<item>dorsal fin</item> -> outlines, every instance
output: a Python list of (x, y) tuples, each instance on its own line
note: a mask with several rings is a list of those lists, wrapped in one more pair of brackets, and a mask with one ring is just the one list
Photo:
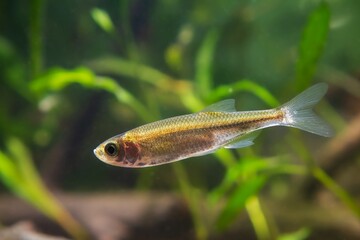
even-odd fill
[(233, 99), (225, 99), (227, 100), (223, 100), (208, 106), (201, 111), (202, 112), (236, 112), (235, 105), (235, 100)]

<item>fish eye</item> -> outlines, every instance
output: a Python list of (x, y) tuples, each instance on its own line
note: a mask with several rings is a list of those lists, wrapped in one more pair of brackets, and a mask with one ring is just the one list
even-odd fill
[(110, 143), (106, 144), (104, 148), (106, 153), (110, 156), (113, 157), (117, 156), (118, 154), (118, 149), (115, 143)]

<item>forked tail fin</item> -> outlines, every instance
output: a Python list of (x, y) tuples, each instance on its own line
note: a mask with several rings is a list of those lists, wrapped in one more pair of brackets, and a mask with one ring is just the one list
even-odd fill
[(283, 121), (283, 125), (293, 127), (319, 135), (326, 137), (329, 137), (333, 135), (333, 132), (331, 128), (326, 122), (321, 119), (313, 112), (312, 108), (320, 101), (327, 91), (328, 87), (326, 83), (319, 83), (309, 88), (285, 104), (280, 107), (283, 112), (284, 110), (285, 116)]

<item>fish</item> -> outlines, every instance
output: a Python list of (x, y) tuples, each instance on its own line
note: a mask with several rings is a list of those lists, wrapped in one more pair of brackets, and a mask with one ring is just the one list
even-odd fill
[(210, 154), (221, 148), (234, 149), (248, 147), (254, 143), (258, 130), (276, 126), (283, 126), (296, 128), (325, 137), (331, 137), (334, 133), (329, 125), (314, 113), (313, 108), (326, 94), (329, 85), (322, 83), (318, 83), (303, 92), (288, 102), (276, 108), (265, 110), (243, 111), (235, 111), (235, 99), (227, 99), (211, 105), (199, 112), (195, 113), (168, 118), (143, 125), (110, 138), (99, 145), (94, 149), (94, 153), (98, 159), (108, 164), (121, 167), (140, 168), (170, 163), (192, 157)]

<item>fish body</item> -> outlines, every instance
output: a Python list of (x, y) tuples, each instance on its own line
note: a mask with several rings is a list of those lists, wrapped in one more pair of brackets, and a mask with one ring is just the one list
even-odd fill
[(322, 83), (313, 86), (302, 93), (287, 103), (279, 107), (274, 109), (254, 111), (235, 111), (235, 101), (232, 99), (225, 100), (212, 105), (197, 113), (179, 116), (166, 119), (147, 124), (128, 131), (122, 134), (113, 137), (100, 144), (94, 151), (95, 155), (104, 162), (112, 165), (126, 167), (148, 167), (173, 162), (191, 157), (205, 155), (213, 152), (220, 148), (239, 148), (248, 146), (253, 144), (253, 141), (256, 136), (255, 131), (261, 129), (274, 126), (286, 126), (293, 127), (324, 136), (331, 136), (331, 131), (330, 127), (312, 112), (312, 108), (325, 94), (327, 90), (327, 85)]

